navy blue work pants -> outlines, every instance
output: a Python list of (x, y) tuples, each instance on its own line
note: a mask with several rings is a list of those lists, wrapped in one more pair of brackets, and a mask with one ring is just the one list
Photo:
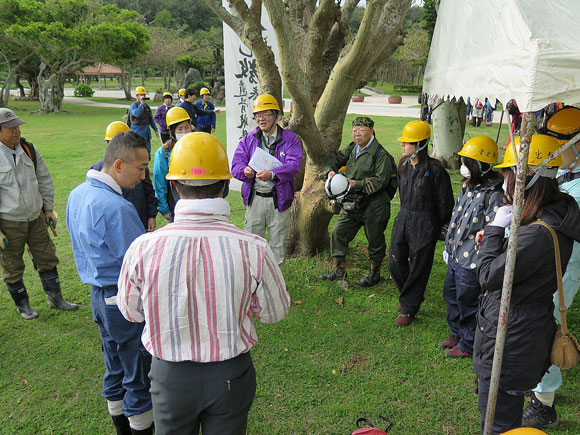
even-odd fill
[(480, 291), (481, 289), (475, 271), (464, 268), (455, 262), (450, 257), (443, 289), (443, 297), (447, 304), (447, 320), (452, 335), (460, 338), (459, 345), (460, 349), (468, 353), (473, 353), (473, 343), (475, 334), (476, 322), (476, 316)]
[[(512, 429), (520, 427), (522, 422), (524, 399), (524, 391), (507, 391), (500, 388), (498, 391), (494, 419), (492, 430), (492, 435), (499, 435)], [(480, 379), (479, 382), (479, 389), (478, 406), (481, 416), (481, 430), (483, 434), (490, 385), (486, 382)]]
[(91, 286), (91, 305), (93, 313), (93, 318), (99, 329), (104, 354), (105, 370), (102, 396), (110, 401), (116, 401), (123, 400), (123, 412), (126, 416), (139, 415), (153, 408), (149, 390), (150, 386), (149, 375), (151, 364), (151, 356), (141, 342), (141, 336), (145, 323), (136, 323), (130, 322), (124, 318), (116, 304), (117, 286), (103, 287)]

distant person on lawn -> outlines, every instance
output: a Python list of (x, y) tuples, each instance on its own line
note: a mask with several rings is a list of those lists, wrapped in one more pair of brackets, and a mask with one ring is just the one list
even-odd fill
[(135, 91), (136, 95), (136, 101), (131, 104), (129, 111), (129, 121), (130, 129), (145, 138), (149, 155), (151, 154), (151, 135), (150, 128), (154, 130), (155, 135), (159, 137), (158, 129), (154, 121), (152, 112), (150, 106), (144, 101), (147, 100), (146, 94), (147, 92), (143, 86), (138, 86)]

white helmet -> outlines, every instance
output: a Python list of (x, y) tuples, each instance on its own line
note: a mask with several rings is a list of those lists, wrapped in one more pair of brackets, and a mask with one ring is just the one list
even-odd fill
[(328, 199), (334, 200), (335, 199), (340, 199), (347, 195), (350, 189), (350, 185), (347, 179), (341, 172), (336, 173), (326, 180), (325, 187), (326, 192)]

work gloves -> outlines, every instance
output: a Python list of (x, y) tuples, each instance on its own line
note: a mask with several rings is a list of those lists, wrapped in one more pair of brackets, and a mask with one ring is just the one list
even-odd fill
[(493, 221), (492, 221), (490, 225), (505, 228), (510, 225), (513, 211), (513, 205), (506, 205), (501, 207), (497, 211)]
[(52, 210), (48, 210), (43, 214), (45, 214), (46, 226), (50, 226), (54, 229), (56, 227), (58, 216), (56, 212)]
[(8, 240), (6, 236), (1, 232), (0, 233), (0, 252), (4, 252), (8, 246)]

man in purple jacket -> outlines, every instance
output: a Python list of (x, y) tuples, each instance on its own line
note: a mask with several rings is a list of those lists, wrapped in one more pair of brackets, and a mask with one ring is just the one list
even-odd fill
[[(294, 133), (277, 125), (280, 109), (277, 101), (271, 94), (261, 94), (254, 103), (253, 111), (258, 127), (243, 138), (240, 142), (232, 160), (232, 173), (235, 178), (243, 182), (241, 193), (247, 209), (245, 217), (245, 229), (264, 238), (268, 229), (269, 242), (279, 265), (283, 264), (285, 257), (286, 240), (290, 222), (290, 207), (294, 198), (294, 179), (301, 166), (302, 156), (301, 142)], [(271, 170), (264, 170), (256, 173), (249, 165), (250, 160), (258, 147), (278, 159), (283, 164)]]

